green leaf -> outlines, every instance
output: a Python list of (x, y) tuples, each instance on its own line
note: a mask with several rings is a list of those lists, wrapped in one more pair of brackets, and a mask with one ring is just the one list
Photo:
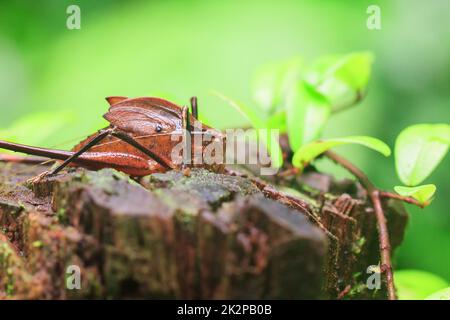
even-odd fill
[(450, 287), (447, 287), (447, 288), (440, 290), (426, 297), (426, 300), (450, 300)]
[(329, 104), (325, 97), (305, 82), (301, 81), (297, 86), (296, 90), (292, 90), (287, 101), (287, 126), (290, 146), (292, 150), (296, 151), (303, 145), (320, 137), (331, 112), (331, 109)]
[(257, 113), (252, 109), (243, 104), (232, 99), (216, 91), (212, 93), (225, 101), (243, 115), (251, 124), (255, 129), (269, 129), (266, 135), (260, 134), (260, 130), (257, 130), (258, 137), (265, 145), (268, 151), (271, 158), (271, 163), (273, 168), (279, 168), (282, 166), (283, 162), (282, 150), (276, 138), (275, 132), (272, 129), (274, 128), (269, 127), (268, 122), (261, 119)]
[(305, 73), (305, 79), (329, 100), (332, 106), (333, 112), (346, 108), (358, 102), (365, 91), (371, 74), (371, 68), (374, 58), (373, 54), (369, 52), (357, 52), (341, 56), (337, 55), (325, 56), (315, 61), (312, 66)]
[(450, 143), (450, 125), (446, 124), (419, 124), (408, 127), (402, 131), (396, 139), (395, 152), (396, 170), (401, 181), (408, 186), (414, 186), (419, 184), (428, 177), (444, 157), (448, 150)]
[(447, 281), (431, 273), (423, 271), (417, 270), (400, 270), (395, 272), (394, 277), (395, 282), (399, 299), (404, 300), (420, 300), (424, 299), (431, 294), (437, 291), (449, 286)]
[(274, 114), (269, 118), (267, 120), (267, 127), (271, 129), (276, 129), (280, 130), (280, 133), (286, 133), (287, 129), (286, 118), (286, 112), (284, 111), (279, 111)]
[(390, 148), (386, 144), (380, 140), (375, 138), (364, 136), (351, 136), (347, 137), (330, 139), (319, 141), (312, 142), (308, 144), (303, 146), (298, 150), (295, 153), (292, 161), (294, 166), (301, 168), (303, 168), (315, 158), (324, 152), (336, 146), (348, 144), (359, 144), (365, 146), (381, 153), (385, 156), (389, 156), (391, 152)]
[(253, 96), (254, 99), (265, 114), (270, 115), (284, 107), (286, 95), (290, 90), (292, 85), (294, 85), (299, 79), (302, 62), (300, 56), (292, 59), (265, 65), (258, 69), (253, 80), (252, 86)]
[(275, 133), (273, 130), (269, 130), (268, 129), (267, 134), (260, 134), (258, 131), (258, 136), (260, 140), (264, 143), (267, 149), (271, 159), (271, 167), (279, 169), (283, 164), (283, 157), (281, 148), (278, 140), (277, 139), (278, 135), (275, 135)]
[(236, 110), (248, 120), (254, 128), (264, 128), (265, 126), (263, 119), (257, 112), (257, 111), (240, 102), (237, 101), (217, 91), (212, 91), (212, 94), (223, 100)]
[(326, 76), (333, 76), (347, 84), (356, 91), (361, 90), (366, 86), (369, 80), (371, 72), (371, 66), (373, 62), (374, 58), (373, 54), (369, 52), (364, 52), (362, 53), (353, 53), (345, 56), (341, 59), (333, 66), (327, 72)]
[(394, 188), (395, 191), (399, 194), (403, 196), (410, 197), (412, 197), (417, 200), (421, 203), (423, 204), (428, 201), (432, 198), (436, 190), (436, 186), (432, 184), (426, 184), (428, 185), (423, 185), (414, 187), (396, 186)]

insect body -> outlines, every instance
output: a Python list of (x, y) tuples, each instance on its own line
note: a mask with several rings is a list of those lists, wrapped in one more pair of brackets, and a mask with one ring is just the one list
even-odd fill
[[(193, 115), (190, 115), (188, 107), (182, 107), (163, 99), (151, 97), (134, 98), (130, 99), (125, 97), (108, 97), (107, 100), (110, 105), (109, 111), (103, 116), (111, 125), (84, 139), (70, 151), (66, 151), (32, 147), (8, 142), (0, 140), (0, 148), (65, 161), (48, 174), (55, 174), (68, 165), (82, 167), (92, 170), (96, 170), (104, 168), (113, 168), (136, 177), (143, 176), (156, 172), (162, 172), (172, 169), (178, 169), (189, 164), (185, 162), (174, 161), (173, 150), (180, 142), (184, 143), (183, 157), (187, 156), (187, 152), (193, 154), (203, 150), (204, 144), (194, 144), (190, 142), (197, 136), (209, 136), (208, 141), (219, 141), (224, 146), (224, 137), (221, 132), (198, 122), (196, 98), (191, 99)], [(215, 170), (223, 169), (223, 162), (214, 164), (202, 165)]]

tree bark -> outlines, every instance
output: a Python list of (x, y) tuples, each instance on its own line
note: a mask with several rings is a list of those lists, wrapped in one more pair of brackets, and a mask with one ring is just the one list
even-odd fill
[[(353, 181), (334, 181), (331, 177), (317, 173), (308, 173), (289, 183), (298, 191), (294, 196), (306, 205), (302, 210), (276, 196), (276, 188), (269, 193), (250, 179), (214, 173), (199, 169), (192, 169), (189, 176), (173, 171), (146, 177), (139, 183), (120, 173), (107, 169), (96, 172), (77, 169), (31, 184), (24, 183), (27, 179), (43, 171), (46, 167), (21, 164), (0, 164), (0, 296), (6, 298), (56, 299), (79, 298), (168, 298), (261, 299), (374, 298), (385, 298), (385, 285), (378, 290), (370, 290), (366, 285), (368, 267), (379, 263), (376, 222), (373, 211), (362, 188)], [(383, 203), (387, 217), (393, 249), (399, 245), (403, 237), (407, 216), (400, 201), (390, 200)], [(80, 267), (81, 289), (69, 289), (67, 283), (73, 281), (70, 265)]]

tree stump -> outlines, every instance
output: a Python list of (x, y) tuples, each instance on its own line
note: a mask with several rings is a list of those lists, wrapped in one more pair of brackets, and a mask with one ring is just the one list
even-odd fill
[[(301, 201), (306, 205), (304, 210), (293, 208), (267, 193), (249, 179), (210, 172), (200, 169), (192, 169), (188, 177), (175, 171), (147, 176), (139, 183), (116, 171), (105, 169), (97, 172), (75, 169), (30, 185), (26, 180), (48, 168), (21, 164), (0, 164), (0, 297), (38, 299), (105, 298), (264, 299), (302, 299), (337, 298), (346, 289), (346, 298), (385, 298), (385, 285), (378, 290), (369, 290), (366, 285), (368, 266), (378, 264), (379, 259), (376, 221), (372, 209), (359, 185), (351, 181), (334, 182), (331, 177), (316, 173), (305, 174), (294, 182)], [(394, 248), (401, 243), (407, 218), (401, 202), (388, 201), (384, 203)], [(73, 266), (80, 271), (81, 289), (70, 287)]]

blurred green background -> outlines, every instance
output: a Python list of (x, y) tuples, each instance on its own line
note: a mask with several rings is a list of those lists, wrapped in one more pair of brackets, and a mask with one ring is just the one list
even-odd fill
[[(45, 146), (69, 147), (106, 123), (100, 117), (108, 109), (104, 97), (111, 95), (142, 96), (161, 94), (173, 96), (177, 103), (187, 103), (190, 96), (198, 95), (202, 114), (216, 126), (225, 127), (246, 125), (241, 116), (208, 92), (214, 89), (251, 104), (250, 82), (256, 67), (268, 62), (301, 54), (307, 62), (323, 54), (368, 50), (375, 54), (376, 60), (367, 98), (357, 107), (333, 116), (324, 136), (330, 137), (363, 134), (381, 138), (393, 147), (396, 135), (409, 124), (450, 122), (450, 25), (448, 1), (370, 1), (358, 0), (348, 1), (288, 0), (266, 1), (257, 0), (243, 1), (233, 0), (211, 1), (202, 0), (126, 1), (106, 0), (64, 1), (60, 0), (28, 1), (0, 1), (0, 138)], [(411, 217), (405, 240), (395, 259), (398, 269), (412, 268), (430, 271), (450, 281), (450, 215), (448, 202), (450, 193), (450, 156), (444, 161), (426, 182), (435, 183), (438, 189), (435, 201), (425, 210), (408, 207)], [(388, 189), (399, 183), (395, 173), (393, 157), (387, 158), (358, 147), (340, 149), (366, 172), (378, 186)], [(382, 29), (370, 31), (366, 28), (367, 6), (375, 3), (381, 7)], [(77, 3), (81, 9), (81, 30), (66, 29), (66, 7)]]

